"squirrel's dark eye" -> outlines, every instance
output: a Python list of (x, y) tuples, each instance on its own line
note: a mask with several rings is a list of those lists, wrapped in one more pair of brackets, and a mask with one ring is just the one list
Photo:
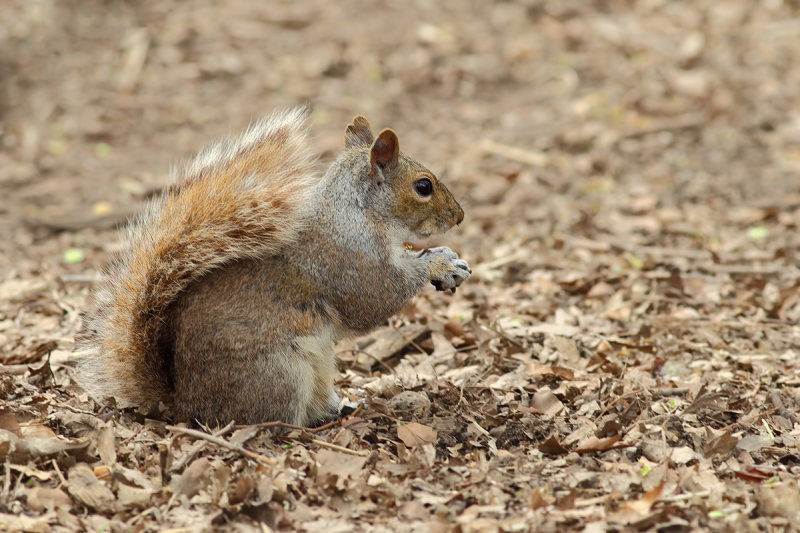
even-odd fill
[(422, 196), (426, 197), (431, 195), (433, 191), (433, 185), (430, 179), (426, 178), (422, 178), (414, 182), (414, 188), (417, 193)]

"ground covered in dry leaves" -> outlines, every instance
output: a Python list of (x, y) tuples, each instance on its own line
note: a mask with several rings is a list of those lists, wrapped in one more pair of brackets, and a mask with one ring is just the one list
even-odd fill
[[(35, 531), (272, 531), (512, 531), (695, 530), (776, 531), (795, 528), (800, 518), (800, 407), (798, 226), (800, 221), (800, 5), (794, 0), (676, 2), (640, 1), (396, 2), (392, 7), (360, 2), (158, 2), (10, 0), (0, 22), (0, 422), (0, 529)], [(357, 113), (398, 131), (403, 149), (430, 165), (463, 202), (467, 215), (462, 227), (441, 239), (472, 263), (474, 275), (454, 297), (428, 290), (383, 329), (340, 347), (341, 391), (366, 407), (330, 428), (279, 433), (264, 427), (185, 428), (135, 412), (118, 412), (93, 404), (75, 385), (71, 351), (82, 308), (103, 264), (122, 247), (116, 228), (164, 184), (170, 164), (277, 106), (312, 103), (317, 150), (327, 160), (340, 149), (344, 125)]]

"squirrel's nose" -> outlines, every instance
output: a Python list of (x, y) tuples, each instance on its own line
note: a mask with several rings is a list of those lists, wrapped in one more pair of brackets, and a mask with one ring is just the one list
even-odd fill
[(463, 209), (459, 207), (459, 209), (456, 215), (456, 223), (457, 225), (461, 223), (463, 221), (464, 217), (464, 213)]

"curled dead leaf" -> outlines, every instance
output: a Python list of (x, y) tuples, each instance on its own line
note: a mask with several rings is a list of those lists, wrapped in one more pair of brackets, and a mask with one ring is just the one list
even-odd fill
[(551, 435), (544, 441), (537, 446), (540, 452), (550, 455), (559, 455), (566, 454), (570, 451), (563, 445), (559, 441), (555, 436), (556, 435)]

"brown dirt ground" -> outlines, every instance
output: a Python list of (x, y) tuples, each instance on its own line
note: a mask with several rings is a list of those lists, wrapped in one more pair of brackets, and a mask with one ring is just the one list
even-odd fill
[[(800, 407), (798, 226), (800, 222), (800, 6), (796, 0), (670, 2), (661, 0), (556, 1), (324, 2), (6, 0), (0, 25), (0, 383), (4, 406), (0, 412), (0, 529), (35, 531), (98, 530), (510, 531), (697, 530), (774, 531), (795, 528), (800, 518)], [(471, 262), (475, 275), (452, 297), (428, 290), (385, 328), (341, 349), (342, 390), (353, 399), (367, 399), (368, 408), (330, 429), (275, 435), (263, 428), (214, 428), (221, 446), (131, 411), (110, 418), (74, 386), (70, 353), (88, 293), (108, 258), (123, 247), (116, 228), (164, 184), (169, 165), (270, 110), (306, 102), (313, 104), (316, 150), (327, 160), (339, 150), (344, 126), (357, 113), (398, 131), (404, 149), (437, 171), (466, 207), (465, 224), (442, 240)]]

